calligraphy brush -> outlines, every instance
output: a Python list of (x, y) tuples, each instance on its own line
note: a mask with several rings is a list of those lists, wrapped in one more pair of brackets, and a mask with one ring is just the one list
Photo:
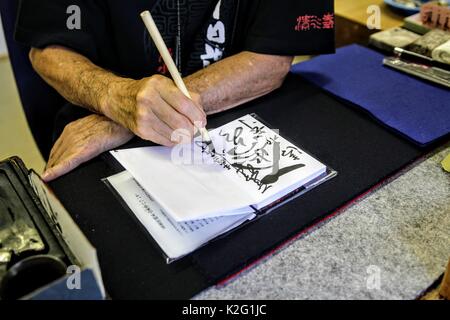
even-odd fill
[[(173, 80), (180, 91), (187, 97), (192, 100), (192, 98), (183, 80), (161, 35), (152, 17), (150, 12), (148, 10), (141, 13), (141, 17), (150, 34), (150, 35), (170, 73)], [(208, 132), (205, 128), (197, 127), (201, 135), (203, 140), (207, 145), (213, 153), (215, 153), (215, 149), (211, 139)]]
[(415, 62), (426, 65), (442, 69), (448, 71), (450, 71), (450, 65), (445, 63), (440, 62), (431, 58), (427, 56), (422, 55), (415, 52), (409, 51), (402, 48), (396, 47), (394, 50), (394, 54), (398, 57), (408, 61)]

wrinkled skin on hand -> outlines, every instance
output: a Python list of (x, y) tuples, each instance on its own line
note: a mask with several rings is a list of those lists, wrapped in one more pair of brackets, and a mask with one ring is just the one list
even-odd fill
[(129, 141), (134, 136), (129, 130), (101, 115), (94, 114), (68, 124), (59, 138), (53, 146), (47, 166), (42, 178), (47, 182), (55, 179), (73, 170), (81, 164), (94, 158), (104, 152), (115, 148)]

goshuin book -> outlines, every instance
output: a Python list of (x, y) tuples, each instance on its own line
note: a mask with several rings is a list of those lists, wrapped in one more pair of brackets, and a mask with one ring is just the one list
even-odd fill
[(247, 115), (209, 132), (215, 148), (198, 139), (189, 144), (181, 144), (173, 148), (159, 146), (111, 151), (112, 155), (127, 170), (105, 180), (113, 188), (150, 234), (165, 254), (168, 262), (176, 260), (192, 252), (214, 239), (269, 212), (273, 208), (305, 192), (338, 174), (318, 160), (271, 129), (255, 115)]

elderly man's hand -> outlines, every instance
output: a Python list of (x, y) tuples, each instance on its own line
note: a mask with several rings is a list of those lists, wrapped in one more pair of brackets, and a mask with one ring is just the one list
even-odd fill
[(74, 169), (84, 162), (88, 161), (102, 153), (119, 146), (129, 141), (134, 136), (129, 130), (103, 116), (97, 115), (90, 115), (67, 125), (51, 151), (50, 158), (43, 176), (43, 180), (48, 182), (57, 178), (65, 174)]
[(172, 80), (159, 74), (150, 77), (139, 80), (126, 79), (111, 82), (107, 93), (101, 100), (101, 113), (127, 128), (142, 139), (151, 141), (169, 147), (180, 142), (180, 135), (193, 137), (198, 126), (206, 126), (206, 115), (200, 103), (200, 95), (191, 92), (192, 100), (188, 98), (180, 91)]

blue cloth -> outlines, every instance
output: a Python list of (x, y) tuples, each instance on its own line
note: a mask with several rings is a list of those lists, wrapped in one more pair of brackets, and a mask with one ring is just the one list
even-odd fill
[(396, 130), (420, 145), (424, 146), (450, 133), (450, 90), (415, 78), (389, 68), (382, 65), (383, 55), (359, 45), (352, 45), (337, 50), (337, 54), (320, 56), (309, 61), (293, 66), (292, 72), (300, 74), (304, 78), (329, 92), (366, 110), (384, 124)]
[(93, 270), (89, 269), (85, 269), (79, 274), (80, 278), (80, 285), (79, 289), (69, 289), (67, 284), (68, 278), (66, 277), (63, 278), (54, 282), (47, 287), (37, 291), (35, 294), (31, 294), (28, 298), (30, 300), (103, 300), (103, 296), (100, 288), (94, 275)]

